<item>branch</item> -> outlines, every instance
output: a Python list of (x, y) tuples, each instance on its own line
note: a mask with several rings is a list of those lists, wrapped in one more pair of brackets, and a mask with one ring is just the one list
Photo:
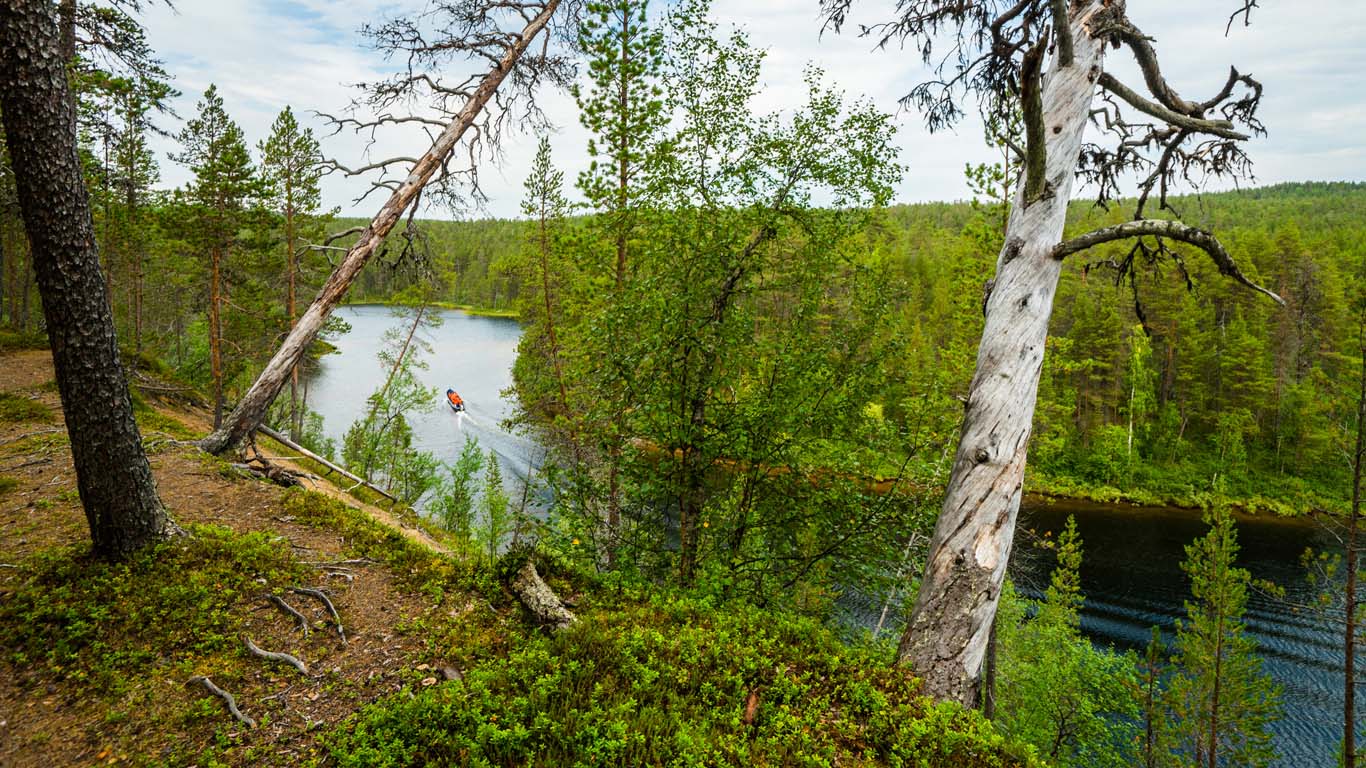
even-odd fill
[(1021, 101), (1026, 132), (1026, 140), (1024, 204), (1027, 206), (1045, 196), (1047, 192), (1047, 151), (1042, 99), (1042, 64), (1049, 37), (1045, 33), (1025, 54), (1022, 61), (1020, 74), (1021, 88)]
[(1233, 140), (1248, 140), (1249, 136), (1234, 130), (1232, 121), (1214, 120), (1185, 115), (1143, 97), (1123, 84), (1108, 72), (1101, 74), (1098, 84), (1142, 112), (1179, 128), (1193, 132), (1209, 134)]
[(1281, 306), (1285, 305), (1284, 300), (1275, 293), (1253, 282), (1244, 275), (1221, 242), (1210, 233), (1184, 224), (1178, 221), (1145, 219), (1102, 228), (1060, 243), (1052, 251), (1053, 258), (1061, 260), (1068, 256), (1104, 243), (1118, 240), (1151, 236), (1175, 240), (1195, 246), (1205, 251), (1212, 259), (1222, 274), (1268, 297)]
[(252, 728), (256, 727), (256, 721), (242, 713), (238, 707), (234, 696), (216, 685), (206, 676), (196, 676), (187, 681), (187, 685), (199, 683), (211, 693), (224, 701), (229, 711), (236, 720)]
[(1058, 63), (1060, 67), (1070, 66), (1074, 58), (1073, 42), (1071, 34), (1067, 0), (1050, 0), (1050, 7), (1053, 18), (1053, 27), (1057, 40), (1057, 51)]

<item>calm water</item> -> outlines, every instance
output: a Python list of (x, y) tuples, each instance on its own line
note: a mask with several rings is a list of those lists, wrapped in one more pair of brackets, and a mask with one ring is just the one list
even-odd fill
[[(511, 370), (522, 329), (514, 319), (471, 316), (456, 310), (441, 311), (442, 326), (424, 333), (433, 351), (423, 358), (429, 367), (418, 373), (422, 382), (438, 391), (429, 413), (412, 415), (409, 419), (417, 446), (452, 464), (468, 438), (475, 437), (484, 451), (496, 451), (509, 489), (541, 460), (536, 443), (504, 430), (500, 424), (513, 410), (500, 393), (511, 384)], [(339, 352), (324, 356), (309, 386), (308, 405), (323, 416), (325, 433), (340, 445), (347, 428), (366, 413), (366, 398), (383, 384), (388, 372), (376, 358), (385, 330), (407, 324), (385, 306), (340, 307), (335, 313), (351, 325), (351, 332), (334, 341)], [(467, 414), (454, 414), (445, 403), (445, 389), (454, 388), (466, 401)]]
[[(1196, 515), (1187, 511), (1072, 503), (1062, 504), (1031, 503), (1023, 510), (1011, 574), (1024, 591), (1044, 585), (1053, 563), (1050, 552), (1031, 547), (1029, 530), (1059, 532), (1068, 514), (1074, 514), (1086, 549), (1081, 574), (1086, 599), (1081, 626), (1097, 643), (1142, 651), (1155, 624), (1170, 633), (1190, 591), (1180, 567), (1186, 544), (1206, 531)], [(458, 311), (443, 311), (444, 325), (428, 334), (433, 350), (421, 379), (442, 394), (451, 386), (465, 398), (469, 411), (463, 418), (452, 413), (439, 396), (430, 412), (410, 419), (419, 446), (452, 462), (466, 439), (476, 437), (483, 448), (496, 451), (510, 486), (540, 462), (541, 452), (534, 442), (502, 430), (500, 423), (512, 410), (500, 393), (510, 385), (520, 328), (515, 320), (470, 316)], [(1340, 638), (1323, 617), (1296, 611), (1257, 593), (1252, 597), (1247, 623), (1261, 650), (1266, 669), (1284, 689), (1285, 718), (1275, 727), (1283, 767), (1332, 766), (1341, 726)], [(325, 432), (339, 442), (348, 426), (363, 415), (366, 397), (381, 385), (386, 374), (374, 356), (385, 330), (400, 323), (387, 308), (366, 306), (338, 309), (353, 330), (336, 342), (340, 353), (324, 357), (310, 385), (309, 404), (323, 415)], [(1307, 524), (1262, 518), (1240, 520), (1241, 566), (1285, 588), (1289, 602), (1308, 603), (1311, 591), (1298, 564), (1304, 548), (1336, 549), (1335, 541)]]
[[(1081, 628), (1099, 644), (1140, 651), (1147, 645), (1152, 625), (1162, 626), (1170, 643), (1175, 620), (1184, 616), (1183, 602), (1189, 598), (1189, 585), (1179, 565), (1185, 559), (1184, 546), (1208, 530), (1193, 512), (1179, 510), (1069, 503), (1032, 503), (1022, 510), (1011, 574), (1023, 588), (1045, 586), (1054, 561), (1049, 553), (1029, 545), (1029, 530), (1058, 532), (1072, 513), (1085, 546), (1081, 578), (1086, 597)], [(1303, 549), (1341, 551), (1333, 537), (1304, 522), (1261, 518), (1239, 518), (1240, 564), (1256, 578), (1270, 581), (1286, 589), (1285, 603), (1254, 592), (1246, 618), (1249, 630), (1258, 643), (1265, 670), (1282, 686), (1285, 718), (1273, 727), (1281, 757), (1278, 765), (1293, 768), (1334, 765), (1342, 726), (1341, 635), (1324, 616), (1293, 609), (1287, 603), (1309, 604), (1313, 593), (1298, 562)]]

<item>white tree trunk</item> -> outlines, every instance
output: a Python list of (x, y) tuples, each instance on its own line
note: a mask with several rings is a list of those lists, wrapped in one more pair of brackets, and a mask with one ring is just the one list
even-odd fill
[(899, 649), (898, 660), (923, 680), (923, 692), (939, 700), (955, 700), (972, 707), (977, 701), (982, 666), (1012, 543), (1050, 315), (1062, 265), (1051, 253), (1061, 239), (1083, 136), (1102, 61), (1102, 42), (1091, 37), (1087, 24), (1104, 4), (1098, 0), (1074, 6), (1071, 26), (1075, 57), (1071, 66), (1059, 66), (1056, 57), (1043, 84), (1047, 192), (1039, 199), (1027, 204), (1021, 184), (1008, 223), (1006, 243), (998, 259), (994, 286), (986, 305), (985, 325), (964, 416), (960, 443), (914, 610)]
[(201, 441), (200, 446), (210, 453), (221, 453), (233, 449), (262, 423), (266, 412), (332, 310), (340, 301), (378, 246), (470, 127), (534, 38), (543, 30), (561, 1), (549, 0), (542, 11), (528, 23), (517, 40), (484, 78), (464, 106), (410, 171), (408, 176), (385, 203), (329, 278), (314, 301), (300, 318), (264, 370), (221, 427)]

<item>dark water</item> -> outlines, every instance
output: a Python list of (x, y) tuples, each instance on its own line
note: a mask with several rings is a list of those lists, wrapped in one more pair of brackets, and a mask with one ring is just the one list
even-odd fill
[[(1070, 513), (1075, 515), (1085, 551), (1080, 575), (1086, 598), (1081, 627), (1096, 643), (1140, 651), (1147, 645), (1152, 625), (1161, 626), (1170, 642), (1175, 620), (1184, 616), (1184, 601), (1189, 599), (1189, 584), (1180, 569), (1185, 545), (1207, 532), (1197, 513), (1191, 511), (1077, 503), (1032, 503), (1022, 510), (1011, 574), (1025, 591), (1046, 585), (1053, 561), (1049, 553), (1030, 545), (1030, 531), (1058, 533)], [(1253, 593), (1246, 618), (1250, 634), (1256, 639), (1265, 669), (1283, 688), (1284, 718), (1273, 727), (1282, 767), (1333, 766), (1341, 732), (1342, 682), (1341, 634), (1327, 617), (1290, 606), (1311, 603), (1314, 593), (1298, 563), (1304, 549), (1341, 551), (1335, 538), (1304, 521), (1242, 516), (1238, 519), (1239, 563), (1256, 578), (1268, 580), (1286, 589), (1284, 601)]]
[[(429, 368), (418, 372), (422, 382), (438, 391), (429, 412), (409, 417), (417, 446), (452, 464), (468, 438), (475, 437), (484, 451), (496, 451), (509, 490), (540, 462), (541, 454), (534, 442), (502, 429), (501, 422), (511, 414), (511, 406), (500, 393), (511, 385), (511, 371), (521, 330), (517, 320), (472, 316), (456, 310), (439, 311), (443, 325), (424, 334), (433, 351), (423, 357)], [(351, 325), (351, 332), (334, 341), (339, 352), (322, 357), (318, 371), (309, 382), (309, 407), (323, 415), (325, 433), (337, 441), (339, 451), (343, 435), (352, 423), (364, 416), (367, 397), (382, 385), (388, 373), (376, 358), (385, 330), (407, 324), (384, 306), (341, 307), (335, 313)], [(467, 414), (455, 415), (445, 403), (446, 388), (455, 388), (467, 404)]]
[[(1068, 514), (1074, 514), (1086, 549), (1081, 575), (1086, 597), (1081, 628), (1099, 644), (1142, 651), (1155, 624), (1165, 629), (1169, 642), (1175, 620), (1182, 616), (1189, 587), (1179, 567), (1186, 544), (1206, 532), (1197, 512), (1079, 503), (1032, 502), (1023, 508), (1011, 573), (1024, 592), (1044, 586), (1053, 563), (1050, 552), (1031, 546), (1029, 530), (1058, 533)], [(1267, 670), (1284, 689), (1285, 718), (1274, 727), (1283, 767), (1333, 766), (1339, 736), (1342, 698), (1340, 637), (1325, 617), (1288, 608), (1287, 603), (1310, 603), (1312, 590), (1298, 564), (1305, 547), (1334, 551), (1338, 542), (1307, 523), (1262, 517), (1239, 519), (1240, 562), (1256, 578), (1270, 580), (1286, 589), (1286, 603), (1254, 593), (1246, 621), (1257, 642)], [(453, 414), (438, 395), (430, 412), (410, 419), (419, 446), (452, 462), (466, 439), (476, 437), (483, 448), (496, 450), (510, 486), (542, 460), (536, 443), (502, 429), (500, 423), (512, 410), (500, 393), (511, 384), (510, 371), (521, 329), (515, 320), (469, 316), (459, 311), (444, 311), (444, 325), (428, 335), (434, 350), (421, 379), (440, 393), (453, 386), (465, 398), (470, 412), (463, 418)], [(310, 385), (309, 405), (323, 414), (326, 434), (340, 441), (347, 427), (364, 413), (365, 398), (381, 384), (386, 373), (374, 357), (384, 331), (401, 323), (385, 307), (343, 307), (337, 313), (351, 324), (353, 331), (336, 342), (341, 353), (326, 356)], [(861, 623), (875, 624), (883, 601), (869, 597), (852, 611)]]

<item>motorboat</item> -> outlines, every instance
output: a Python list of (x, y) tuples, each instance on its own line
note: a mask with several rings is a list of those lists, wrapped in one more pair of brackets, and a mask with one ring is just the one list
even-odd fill
[(453, 390), (448, 388), (446, 394), (447, 401), (453, 411), (457, 413), (464, 412), (467, 408), (461, 396)]

